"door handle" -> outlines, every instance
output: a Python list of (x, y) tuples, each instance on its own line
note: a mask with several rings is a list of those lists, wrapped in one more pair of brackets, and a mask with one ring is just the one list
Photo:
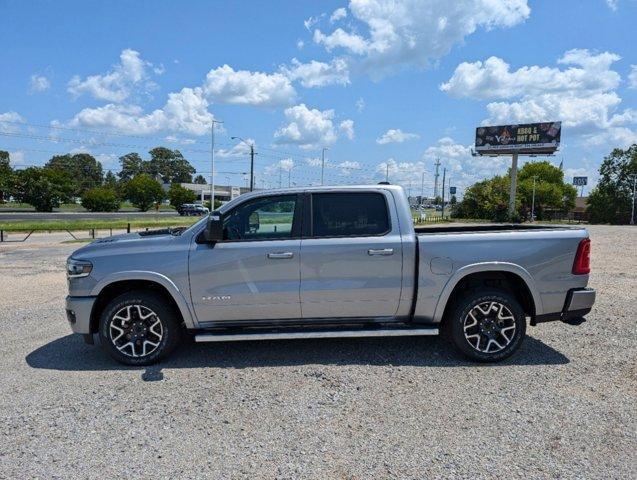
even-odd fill
[(386, 256), (393, 255), (395, 249), (391, 248), (385, 248), (383, 249), (368, 249), (367, 253), (371, 256)]
[(294, 255), (293, 252), (272, 252), (274, 253), (269, 253), (267, 254), (267, 258), (272, 259), (288, 259), (293, 258)]

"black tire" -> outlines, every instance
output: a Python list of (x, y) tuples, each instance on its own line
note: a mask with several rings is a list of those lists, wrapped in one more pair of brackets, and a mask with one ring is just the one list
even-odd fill
[(109, 302), (101, 314), (99, 333), (101, 344), (106, 353), (119, 363), (135, 366), (144, 366), (154, 364), (171, 353), (178, 344), (182, 334), (181, 319), (179, 313), (159, 295), (153, 292), (133, 291), (121, 294)]
[(503, 360), (513, 354), (520, 346), (526, 334), (526, 315), (517, 300), (510, 294), (502, 291), (482, 289), (473, 292), (458, 300), (453, 307), (448, 318), (445, 319), (447, 334), (456, 347), (466, 356), (473, 360), (481, 362), (497, 362)]

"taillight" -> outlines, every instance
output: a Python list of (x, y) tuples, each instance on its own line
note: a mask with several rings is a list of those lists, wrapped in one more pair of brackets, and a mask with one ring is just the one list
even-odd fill
[(572, 274), (578, 275), (590, 273), (590, 253), (591, 243), (589, 237), (580, 241), (576, 254), (572, 270)]

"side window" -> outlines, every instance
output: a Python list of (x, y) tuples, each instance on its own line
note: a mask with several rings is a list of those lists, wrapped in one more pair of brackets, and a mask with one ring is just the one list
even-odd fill
[(230, 240), (286, 239), (292, 237), (292, 230), (297, 199), (296, 195), (258, 198), (240, 205), (227, 214), (224, 219), (224, 238)]
[(313, 222), (312, 233), (313, 237), (333, 237), (382, 235), (390, 230), (387, 206), (384, 196), (378, 193), (362, 193), (335, 193), (313, 194), (312, 198), (313, 214)]

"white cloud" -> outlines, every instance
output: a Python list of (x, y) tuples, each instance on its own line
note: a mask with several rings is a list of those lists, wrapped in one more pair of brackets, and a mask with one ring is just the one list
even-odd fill
[(463, 62), (456, 68), (452, 77), (439, 88), (453, 96), (480, 99), (496, 99), (511, 98), (523, 95), (531, 96), (540, 94), (578, 91), (583, 92), (594, 92), (611, 90), (617, 87), (621, 80), (618, 73), (610, 69), (612, 64), (620, 59), (618, 55), (608, 52), (593, 54), (584, 49), (574, 49), (565, 53), (558, 63), (575, 66), (564, 70), (551, 67), (525, 66), (513, 72), (505, 61), (497, 57), (491, 57), (484, 62), (478, 61), (473, 63)]
[(628, 77), (629, 84), (629, 88), (633, 89), (637, 89), (637, 65), (631, 65), (631, 69), (629, 74)]
[(46, 76), (35, 74), (31, 75), (29, 83), (29, 90), (28, 88), (29, 93), (36, 93), (43, 92), (49, 89), (51, 85), (49, 80)]
[(356, 108), (359, 113), (363, 111), (365, 108), (365, 102), (363, 98), (361, 96), (356, 102), (355, 104)]
[(319, 22), (324, 16), (325, 18), (325, 14), (324, 13), (318, 16), (312, 16), (305, 20), (304, 22), (304, 26), (307, 30), (311, 30), (313, 26)]
[(76, 98), (86, 93), (97, 99), (113, 102), (122, 102), (128, 98), (136, 87), (142, 87), (147, 91), (157, 88), (156, 84), (150, 80), (148, 71), (152, 68), (152, 64), (141, 59), (138, 51), (126, 49), (120, 53), (120, 63), (114, 66), (111, 71), (103, 75), (93, 75), (82, 79), (76, 75), (69, 81), (67, 90)]
[(292, 81), (300, 81), (301, 85), (307, 88), (322, 87), (335, 84), (340, 85), (345, 85), (349, 84), (349, 72), (347, 62), (341, 58), (332, 59), (331, 63), (326, 63), (313, 60), (307, 63), (301, 63), (294, 57), (291, 67), (282, 67), (281, 72)]
[(417, 162), (397, 162), (394, 158), (389, 158), (388, 160), (377, 165), (375, 171), (375, 178), (384, 180), (387, 178), (390, 183), (406, 186), (411, 182), (413, 186), (417, 185), (420, 186), (423, 172), (426, 172), (425, 163), (421, 161)]
[(452, 95), (477, 99), (503, 99), (487, 104), (488, 117), (482, 123), (486, 125), (561, 120), (570, 135), (576, 135), (589, 144), (613, 143), (624, 146), (637, 135), (629, 126), (637, 123), (637, 109), (629, 108), (620, 111), (621, 98), (616, 91), (621, 81), (620, 75), (610, 68), (621, 57), (611, 52), (593, 53), (585, 49), (568, 50), (557, 62), (569, 67), (565, 69), (550, 67), (526, 66), (512, 72), (502, 59), (492, 57), (484, 62), (466, 63), (460, 64), (449, 81), (441, 85), (441, 89)]
[(350, 119), (341, 122), (339, 126), (339, 129), (348, 139), (353, 140), (355, 135), (354, 130), (354, 121)]
[(376, 139), (376, 143), (383, 145), (383, 144), (396, 143), (401, 143), (410, 140), (420, 138), (419, 134), (404, 132), (400, 129), (390, 129), (382, 135)]
[(618, 7), (618, 0), (606, 0), (606, 3), (609, 8), (614, 11), (616, 11)]
[(329, 52), (336, 48), (343, 48), (355, 54), (364, 54), (368, 49), (368, 45), (365, 39), (359, 35), (355, 34), (349, 33), (338, 27), (335, 31), (328, 35), (323, 34), (319, 29), (314, 31), (313, 39), (315, 43), (324, 45)]
[(360, 163), (356, 161), (344, 161), (338, 163), (334, 165), (334, 168), (338, 169), (342, 175), (346, 176), (352, 174), (352, 171), (356, 170), (360, 170), (362, 168)]
[(337, 21), (347, 17), (347, 10), (342, 7), (337, 9), (331, 14), (330, 18), (330, 22), (332, 23), (337, 22)]
[[(446, 54), (457, 44), (480, 28), (487, 30), (498, 27), (507, 28), (523, 22), (531, 14), (526, 0), (437, 0), (424, 1), (420, 0), (351, 0), (349, 6), (353, 19), (369, 32), (366, 36), (355, 32), (356, 24), (349, 31), (339, 28), (327, 34), (318, 29), (314, 30), (314, 42), (325, 46), (327, 50), (342, 49), (354, 55), (362, 57), (363, 64), (374, 76), (398, 67), (412, 66), (423, 67)], [(314, 22), (305, 25), (307, 29), (312, 28)]]
[(337, 140), (338, 136), (333, 122), (334, 118), (334, 110), (329, 110), (321, 111), (317, 109), (310, 109), (304, 104), (300, 104), (293, 107), (287, 108), (284, 112), (286, 119), (288, 123), (277, 130), (274, 135), (276, 143), (283, 144), (293, 144), (305, 149), (314, 148), (321, 146), (328, 146), (332, 144)]
[(25, 153), (24, 151), (20, 150), (15, 150), (17, 151), (13, 151), (9, 152), (9, 156), (11, 165), (14, 167), (18, 167), (24, 165), (26, 160)]
[(244, 157), (250, 154), (250, 144), (254, 145), (255, 143), (254, 139), (250, 138), (246, 139), (247, 144), (243, 142), (239, 141), (235, 145), (228, 149), (215, 149), (215, 155), (221, 157)]
[(227, 64), (210, 71), (207, 75), (203, 88), (205, 95), (215, 102), (222, 103), (270, 107), (288, 105), (296, 99), (296, 92), (289, 79), (281, 73), (266, 74), (266, 73), (241, 70), (236, 71)]
[(209, 131), (213, 115), (208, 112), (208, 102), (203, 96), (201, 88), (185, 88), (177, 93), (170, 93), (164, 107), (145, 114), (140, 106), (109, 104), (101, 107), (84, 109), (74, 116), (68, 125), (77, 126), (100, 127), (135, 134), (146, 134), (164, 131), (176, 131), (196, 135), (201, 135)]
[(26, 120), (20, 115), (14, 111), (8, 111), (10, 112), (0, 113), (0, 132), (5, 133), (15, 133), (19, 131), (19, 123), (24, 123)]
[(304, 41), (299, 39), (297, 42), (297, 49), (301, 50), (303, 49), (305, 45)]

